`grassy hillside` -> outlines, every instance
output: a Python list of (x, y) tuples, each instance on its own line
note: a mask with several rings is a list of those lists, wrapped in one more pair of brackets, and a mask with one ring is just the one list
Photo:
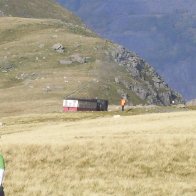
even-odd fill
[[(1, 98), (0, 96), (1, 113), (5, 115), (11, 113), (23, 113), (24, 109), (27, 113), (39, 111), (62, 111), (62, 101), (64, 96), (72, 94), (73, 96), (106, 98), (117, 103), (120, 95), (116, 92), (119, 85), (114, 85), (114, 79), (116, 72), (120, 76), (127, 77), (127, 81), (131, 79), (124, 69), (108, 61), (104, 60), (104, 54), (105, 40), (102, 40), (89, 30), (79, 26), (65, 23), (59, 20), (31, 19), (8, 17), (0, 17), (0, 24), (0, 90)], [(81, 58), (86, 58), (85, 63), (74, 62), (71, 64), (61, 64), (60, 61), (69, 60), (72, 55), (80, 55)], [(64, 53), (59, 53), (52, 48), (55, 43), (61, 43), (65, 48)], [(139, 102), (139, 98), (136, 97), (135, 100)]]
[[(29, 115), (25, 117), (6, 118), (2, 119), (5, 124), (0, 129), (3, 134), (0, 139), (0, 148), (6, 160), (6, 174), (4, 183), (6, 195), (26, 196), (65, 195), (121, 195), (125, 196), (130, 195), (188, 195), (192, 196), (196, 194), (195, 184), (196, 176), (196, 134), (195, 130), (196, 124), (196, 111), (179, 112), (160, 114), (154, 114), (131, 116), (105, 116), (107, 113), (101, 114), (105, 117), (99, 118), (95, 117), (101, 113), (76, 113), (56, 115), (52, 114), (42, 115)], [(40, 122), (41, 118), (46, 120), (53, 117), (53, 120), (45, 121)], [(20, 133), (9, 133), (10, 129), (14, 132), (20, 131)], [(96, 118), (94, 119), (81, 120), (85, 118)], [(34, 121), (37, 117), (38, 121)]]
[(66, 9), (57, 4), (56, 1), (52, 0), (35, 0), (31, 1), (21, 0), (0, 0), (0, 12), (1, 12), (6, 16), (20, 17), (27, 18), (45, 18), (60, 19), (62, 20), (70, 23), (82, 25), (81, 20), (69, 11)]
[[(0, 116), (5, 116), (11, 114), (18, 114), (39, 112), (57, 112), (62, 111), (62, 101), (64, 97), (69, 96), (75, 97), (98, 98), (108, 99), (110, 103), (119, 104), (119, 99), (124, 92), (129, 100), (129, 104), (162, 103), (166, 105), (170, 104), (172, 99), (176, 99), (178, 104), (182, 100), (180, 96), (172, 91), (168, 86), (145, 61), (138, 57), (134, 54), (112, 43), (102, 39), (85, 27), (68, 23), (55, 19), (37, 19), (10, 17), (0, 17), (0, 94), (1, 92), (0, 103), (1, 109)], [(55, 49), (56, 45), (62, 47), (62, 51)]]
[[(62, 101), (64, 97), (70, 96), (74, 97), (97, 98), (95, 97), (106, 99), (111, 103), (119, 104), (119, 100), (122, 95), (126, 96), (130, 104), (151, 104), (170, 105), (173, 101), (177, 104), (183, 102), (183, 98), (176, 92), (171, 89), (149, 64), (135, 54), (116, 44), (100, 38), (94, 33), (85, 27), (78, 18), (72, 15), (69, 11), (65, 10), (53, 1), (24, 1), (0, 1), (1, 7), (0, 12), (4, 17), (0, 17), (0, 107), (1, 107), (0, 116), (39, 112), (58, 112), (62, 111)], [(10, 15), (13, 17), (6, 17), (6, 15)]]

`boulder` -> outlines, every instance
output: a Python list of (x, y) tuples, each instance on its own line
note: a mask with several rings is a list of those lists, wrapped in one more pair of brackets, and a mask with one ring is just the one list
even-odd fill
[(58, 62), (62, 65), (69, 65), (73, 63), (72, 61), (68, 60), (61, 60)]
[(53, 45), (52, 48), (54, 50), (59, 53), (63, 53), (65, 49), (63, 45), (61, 43), (57, 43)]
[(5, 72), (9, 72), (13, 70), (14, 70), (15, 66), (15, 65), (7, 63), (8, 64), (6, 64), (2, 66), (0, 66), (0, 69), (1, 71), (7, 73)]
[(81, 56), (79, 55), (81, 54), (74, 54), (70, 56), (71, 61), (76, 62), (81, 64), (86, 63), (86, 58)]

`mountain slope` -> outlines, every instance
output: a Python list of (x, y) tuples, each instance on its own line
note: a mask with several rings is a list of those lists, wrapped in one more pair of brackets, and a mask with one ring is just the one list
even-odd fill
[(188, 99), (195, 98), (196, 96), (196, 80), (195, 76), (196, 72), (195, 63), (195, 56), (196, 50), (195, 46), (196, 36), (195, 24), (196, 2), (193, 0), (167, 0), (163, 1), (159, 0), (118, 0), (114, 1), (110, 0), (106, 1), (102, 0), (98, 1), (80, 0), (58, 0), (64, 5), (73, 11), (79, 16), (93, 29), (98, 33), (103, 36), (119, 43), (130, 49), (135, 51), (142, 56), (155, 67), (171, 86), (179, 91)]
[(172, 101), (179, 104), (183, 101), (181, 96), (170, 88), (149, 64), (133, 53), (118, 45), (112, 43), (99, 37), (94, 33), (83, 26), (55, 19), (39, 19), (11, 17), (0, 17), (0, 106), (1, 108), (0, 117), (11, 113), (50, 112), (62, 111), (62, 103), (63, 97), (69, 96), (93, 98), (97, 97), (107, 99), (112, 103), (118, 104), (121, 96), (126, 95), (130, 104), (149, 104), (170, 105)]
[(31, 1), (21, 0), (0, 0), (0, 15), (7, 16), (13, 16), (28, 18), (47, 18), (60, 19), (64, 21), (70, 22), (74, 24), (82, 24), (80, 19), (73, 14), (71, 12), (57, 4), (54, 0), (35, 0)]

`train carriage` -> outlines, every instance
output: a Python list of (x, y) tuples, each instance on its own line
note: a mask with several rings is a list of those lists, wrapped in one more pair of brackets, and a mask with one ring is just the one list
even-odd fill
[(107, 111), (108, 109), (108, 100), (98, 99), (81, 99), (73, 98), (63, 99), (63, 108), (64, 112), (73, 111)]

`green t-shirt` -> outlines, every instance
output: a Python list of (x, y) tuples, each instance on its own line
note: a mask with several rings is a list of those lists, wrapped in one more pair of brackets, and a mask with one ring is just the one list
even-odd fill
[(5, 169), (5, 164), (3, 156), (0, 154), (0, 169)]

